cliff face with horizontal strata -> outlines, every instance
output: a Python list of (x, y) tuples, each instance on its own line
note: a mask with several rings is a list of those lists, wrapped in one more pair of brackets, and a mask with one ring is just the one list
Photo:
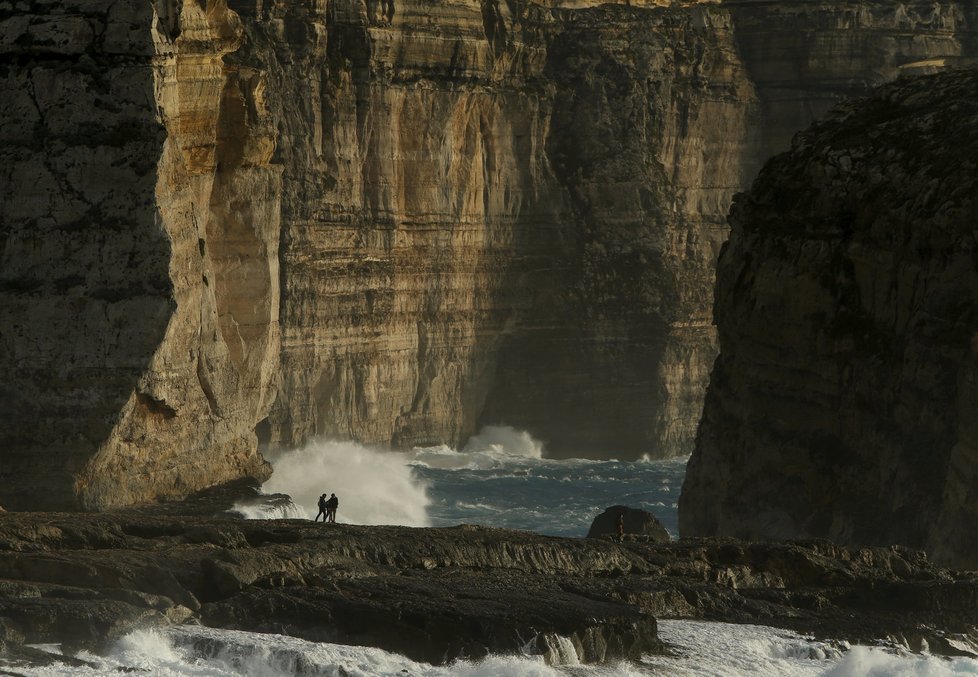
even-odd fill
[[(458, 4), (425, 8), (399, 5), (394, 15), (372, 14), (357, 3), (334, 3), (322, 26), (322, 52), (296, 42), (269, 69), (270, 95), (281, 119), (298, 123), (280, 147), (290, 199), (283, 207), (283, 387), (266, 425), (271, 444), (296, 445), (315, 433), (406, 445), (462, 442), (481, 423), (503, 422), (531, 430), (555, 453), (591, 454), (610, 449), (635, 455), (672, 435), (676, 448), (688, 434), (671, 430), (677, 423), (654, 414), (699, 385), (715, 350), (706, 314), (711, 265), (723, 235), (722, 214), (740, 176), (753, 93), (733, 47), (728, 17), (697, 9), (680, 12), (617, 10), (557, 14), (532, 6)], [(250, 50), (273, 54), (272, 17), (254, 20)], [(672, 353), (684, 354), (694, 373), (676, 375), (677, 388), (664, 388), (662, 374)], [(292, 7), (280, 20), (307, 26)], [(317, 134), (304, 135), (310, 118)], [(683, 410), (683, 426), (696, 416)]]
[(721, 350), (713, 373), (696, 451), (691, 460), (680, 504), (680, 527), (686, 535), (734, 535), (750, 538), (825, 537), (848, 543), (901, 543), (930, 550), (942, 561), (972, 568), (978, 563), (974, 534), (975, 496), (978, 333), (978, 270), (975, 233), (978, 168), (973, 151), (978, 140), (978, 71), (969, 70), (900, 83), (846, 108), (798, 138), (792, 150), (767, 164), (751, 191), (736, 202), (731, 216), (733, 233), (720, 258), (716, 308)]
[[(0, 187), (3, 398), (11, 421), (1, 431), (0, 504), (101, 507), (173, 496), (240, 475), (263, 476), (267, 471), (258, 449), (294, 446), (317, 434), (397, 445), (461, 442), (482, 423), (510, 423), (541, 437), (554, 455), (688, 454), (716, 344), (710, 318), (713, 261), (724, 237), (726, 207), (764, 155), (824, 102), (895, 76), (901, 63), (966, 54), (972, 21), (962, 3), (865, 3), (861, 14), (827, 3), (588, 7), (497, 2), (274, 2), (165, 0), (129, 10), (108, 2), (0, 7), (0, 45), (10, 62), (2, 70), (4, 179)], [(775, 105), (790, 84), (793, 117)], [(808, 35), (801, 47), (784, 36)], [(839, 40), (855, 28), (860, 40)]]

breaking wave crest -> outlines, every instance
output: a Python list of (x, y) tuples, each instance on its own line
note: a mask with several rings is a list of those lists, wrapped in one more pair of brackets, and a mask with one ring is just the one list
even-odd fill
[[(317, 502), (320, 495), (335, 493), (340, 502), (336, 521), (368, 525), (387, 524), (410, 526), (428, 526), (427, 509), (429, 502), (426, 483), (413, 472), (406, 454), (372, 448), (352, 442), (312, 441), (302, 448), (286, 452), (271, 460), (273, 471), (272, 478), (261, 486), (265, 494), (288, 494), (296, 505), (297, 516), (313, 520), (318, 511)], [(246, 511), (244, 506), (240, 504), (234, 507), (247, 516), (264, 517), (268, 516)]]
[(410, 454), (413, 464), (426, 467), (447, 470), (457, 469), (484, 470), (498, 467), (514, 460), (539, 460), (543, 458), (543, 444), (532, 437), (529, 433), (506, 426), (486, 426), (468, 441), (461, 451), (457, 451), (447, 446), (416, 448)]
[[(162, 677), (282, 677), (297, 675), (365, 677), (483, 677), (510, 675), (533, 677), (556, 677), (560, 672), (544, 663), (539, 656), (490, 656), (480, 661), (460, 661), (447, 666), (433, 666), (374, 648), (310, 642), (288, 636), (213, 629), (195, 626), (180, 626), (161, 631), (149, 630), (137, 631), (121, 638), (102, 656), (83, 651), (76, 656), (88, 664), (72, 666), (57, 664), (46, 666), (12, 665), (22, 674), (32, 677), (107, 677), (131, 672)], [(44, 648), (52, 653), (60, 653), (56, 644)]]
[(544, 446), (527, 433), (505, 426), (488, 426), (471, 438), (461, 452), (446, 446), (416, 449), (410, 452), (397, 452), (349, 442), (316, 440), (298, 449), (283, 452), (270, 459), (273, 469), (272, 478), (262, 485), (262, 496), (235, 504), (233, 511), (248, 519), (314, 518), (318, 511), (317, 502), (321, 494), (335, 493), (340, 500), (337, 521), (368, 525), (383, 524), (411, 526), (429, 526), (428, 508), (431, 502), (428, 495), (429, 483), (413, 470), (413, 466), (450, 470), (494, 468), (513, 460), (540, 460)]

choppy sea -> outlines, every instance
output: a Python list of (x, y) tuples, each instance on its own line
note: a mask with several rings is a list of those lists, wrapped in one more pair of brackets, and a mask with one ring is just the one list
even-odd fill
[[(524, 433), (503, 427), (486, 428), (461, 451), (441, 447), (394, 452), (343, 442), (317, 442), (271, 459), (276, 472), (263, 488), (268, 494), (285, 493), (293, 497), (293, 504), (260, 501), (236, 506), (244, 518), (314, 517), (319, 494), (336, 493), (339, 500), (338, 521), (362, 524), (400, 524), (414, 526), (445, 526), (467, 523), (527, 530), (550, 535), (584, 536), (593, 518), (609, 506), (622, 504), (651, 511), (674, 536), (677, 532), (677, 503), (687, 459), (636, 462), (546, 459), (542, 446)], [(823, 642), (791, 632), (767, 627), (661, 619), (660, 636), (673, 647), (673, 657), (646, 656), (641, 662), (581, 666), (570, 655), (564, 665), (549, 666), (530, 656), (492, 656), (483, 661), (431, 666), (373, 648), (313, 643), (289, 637), (187, 626), (135, 632), (118, 640), (104, 655), (80, 654), (90, 664), (84, 667), (36, 666), (0, 662), (0, 674), (106, 676), (127, 672), (162, 676), (225, 676), (274, 677), (292, 675), (424, 677), (553, 676), (585, 677), (659, 675), (742, 677), (816, 676), (850, 677), (978, 675), (978, 661), (960, 658), (951, 660), (883, 645), (870, 647)], [(58, 653), (59, 645), (45, 645), (42, 649)]]

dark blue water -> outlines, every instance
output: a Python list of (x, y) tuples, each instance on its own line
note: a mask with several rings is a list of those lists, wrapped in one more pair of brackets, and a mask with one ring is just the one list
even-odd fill
[(474, 466), (450, 469), (419, 463), (414, 464), (415, 473), (427, 483), (430, 502), (427, 511), (433, 526), (447, 526), (465, 523), (527, 530), (549, 535), (584, 536), (594, 518), (610, 506), (621, 505), (647, 510), (656, 516), (673, 536), (678, 535), (677, 504), (687, 459), (645, 462), (564, 460), (560, 461), (532, 458), (483, 456)]

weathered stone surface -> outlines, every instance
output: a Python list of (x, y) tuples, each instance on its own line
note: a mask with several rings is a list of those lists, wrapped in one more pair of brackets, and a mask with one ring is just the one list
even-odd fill
[(252, 429), (268, 407), (268, 386), (277, 369), (279, 171), (267, 166), (274, 146), (256, 93), (261, 77), (225, 66), (222, 57), (240, 44), (240, 23), (234, 13), (189, 2), (164, 9), (164, 3), (80, 3), (32, 5), (27, 16), (16, 13), (2, 23), (0, 45), (11, 61), (4, 68), (3, 162), (0, 207), (4, 243), (0, 311), (5, 421), (1, 428), (3, 504), (18, 510), (30, 506), (98, 508), (175, 496), (236, 477), (268, 475)]
[(69, 647), (92, 648), (133, 627), (197, 621), (215, 627), (283, 633), (314, 640), (375, 646), (439, 664), (460, 655), (478, 657), (488, 653), (519, 653), (534, 636), (536, 651), (545, 657), (554, 651), (557, 635), (570, 639), (582, 661), (616, 660), (662, 650), (656, 636), (656, 616), (762, 623), (856, 642), (890, 637), (919, 647), (922, 639), (937, 648), (948, 633), (967, 633), (978, 621), (978, 577), (937, 568), (921, 553), (898, 548), (854, 550), (826, 543), (756, 544), (698, 539), (669, 543), (553, 538), (527, 533), (469, 526), (441, 529), (324, 525), (303, 521), (265, 522), (190, 516), (206, 509), (200, 502), (154, 510), (93, 514), (7, 513), (0, 521), (0, 623), (10, 653), (24, 642), (67, 642)]
[[(157, 158), (166, 133), (155, 112), (151, 37), (152, 8), (147, 2), (107, 15), (107, 3), (69, 2), (56, 14), (0, 10), (0, 51), (3, 55), (0, 127), (0, 228), (0, 399), (4, 411), (0, 432), (3, 460), (0, 469), (4, 505), (17, 509), (32, 503), (66, 507), (74, 505), (73, 478), (110, 437), (119, 413), (130, 405), (165, 331), (172, 308), (168, 237), (159, 224), (155, 192), (158, 179)], [(128, 42), (117, 38), (110, 47), (107, 22), (139, 23), (143, 29)]]
[[(746, 2), (593, 6), (595, 2), (280, 2), (161, 0), (143, 4), (74, 1), (0, 4), (0, 257), (0, 396), (8, 415), (0, 429), (0, 503), (11, 508), (101, 508), (178, 496), (234, 477), (267, 475), (259, 448), (297, 445), (318, 434), (387, 444), (460, 443), (483, 423), (506, 423), (530, 430), (554, 455), (665, 456), (689, 453), (716, 341), (710, 318), (713, 261), (726, 232), (724, 218), (732, 194), (745, 185), (760, 157), (831, 100), (894, 76), (903, 62), (957, 58), (974, 53), (974, 9), (964, 2)], [(799, 53), (784, 36), (809, 35)]]
[(588, 531), (587, 538), (597, 538), (605, 536), (618, 537), (618, 522), (619, 516), (624, 516), (624, 531), (626, 536), (639, 537), (657, 542), (669, 542), (671, 539), (670, 535), (654, 515), (644, 510), (619, 505), (610, 507), (594, 519)]
[(716, 314), (722, 348), (712, 378), (696, 451), (691, 460), (680, 503), (680, 529), (686, 535), (716, 534), (752, 538), (826, 537), (853, 544), (901, 543), (930, 550), (939, 560), (961, 566), (978, 567), (978, 541), (974, 540), (976, 462), (978, 295), (975, 225), (978, 214), (978, 170), (974, 150), (978, 145), (978, 71), (971, 70), (902, 82), (843, 109), (796, 139), (792, 151), (769, 162), (751, 191), (736, 202), (731, 218), (733, 233), (719, 261)]
[[(649, 9), (617, 7), (544, 10), (533, 4), (505, 3), (429, 5), (344, 2), (325, 12), (302, 5), (239, 9), (250, 40), (234, 57), (267, 69), (273, 116), (284, 121), (280, 154), (288, 198), (283, 204), (282, 388), (261, 433), (270, 445), (290, 446), (320, 434), (401, 445), (461, 442), (481, 424), (502, 422), (530, 430), (553, 455), (672, 455), (690, 452), (707, 373), (717, 350), (710, 315), (714, 261), (726, 232), (725, 218), (732, 193), (745, 186), (760, 160), (832, 102), (897, 76), (901, 63), (969, 54), (974, 22), (963, 3), (866, 3), (857, 9), (831, 2), (734, 3)], [(800, 48), (787, 43), (801, 32), (812, 37)]]

